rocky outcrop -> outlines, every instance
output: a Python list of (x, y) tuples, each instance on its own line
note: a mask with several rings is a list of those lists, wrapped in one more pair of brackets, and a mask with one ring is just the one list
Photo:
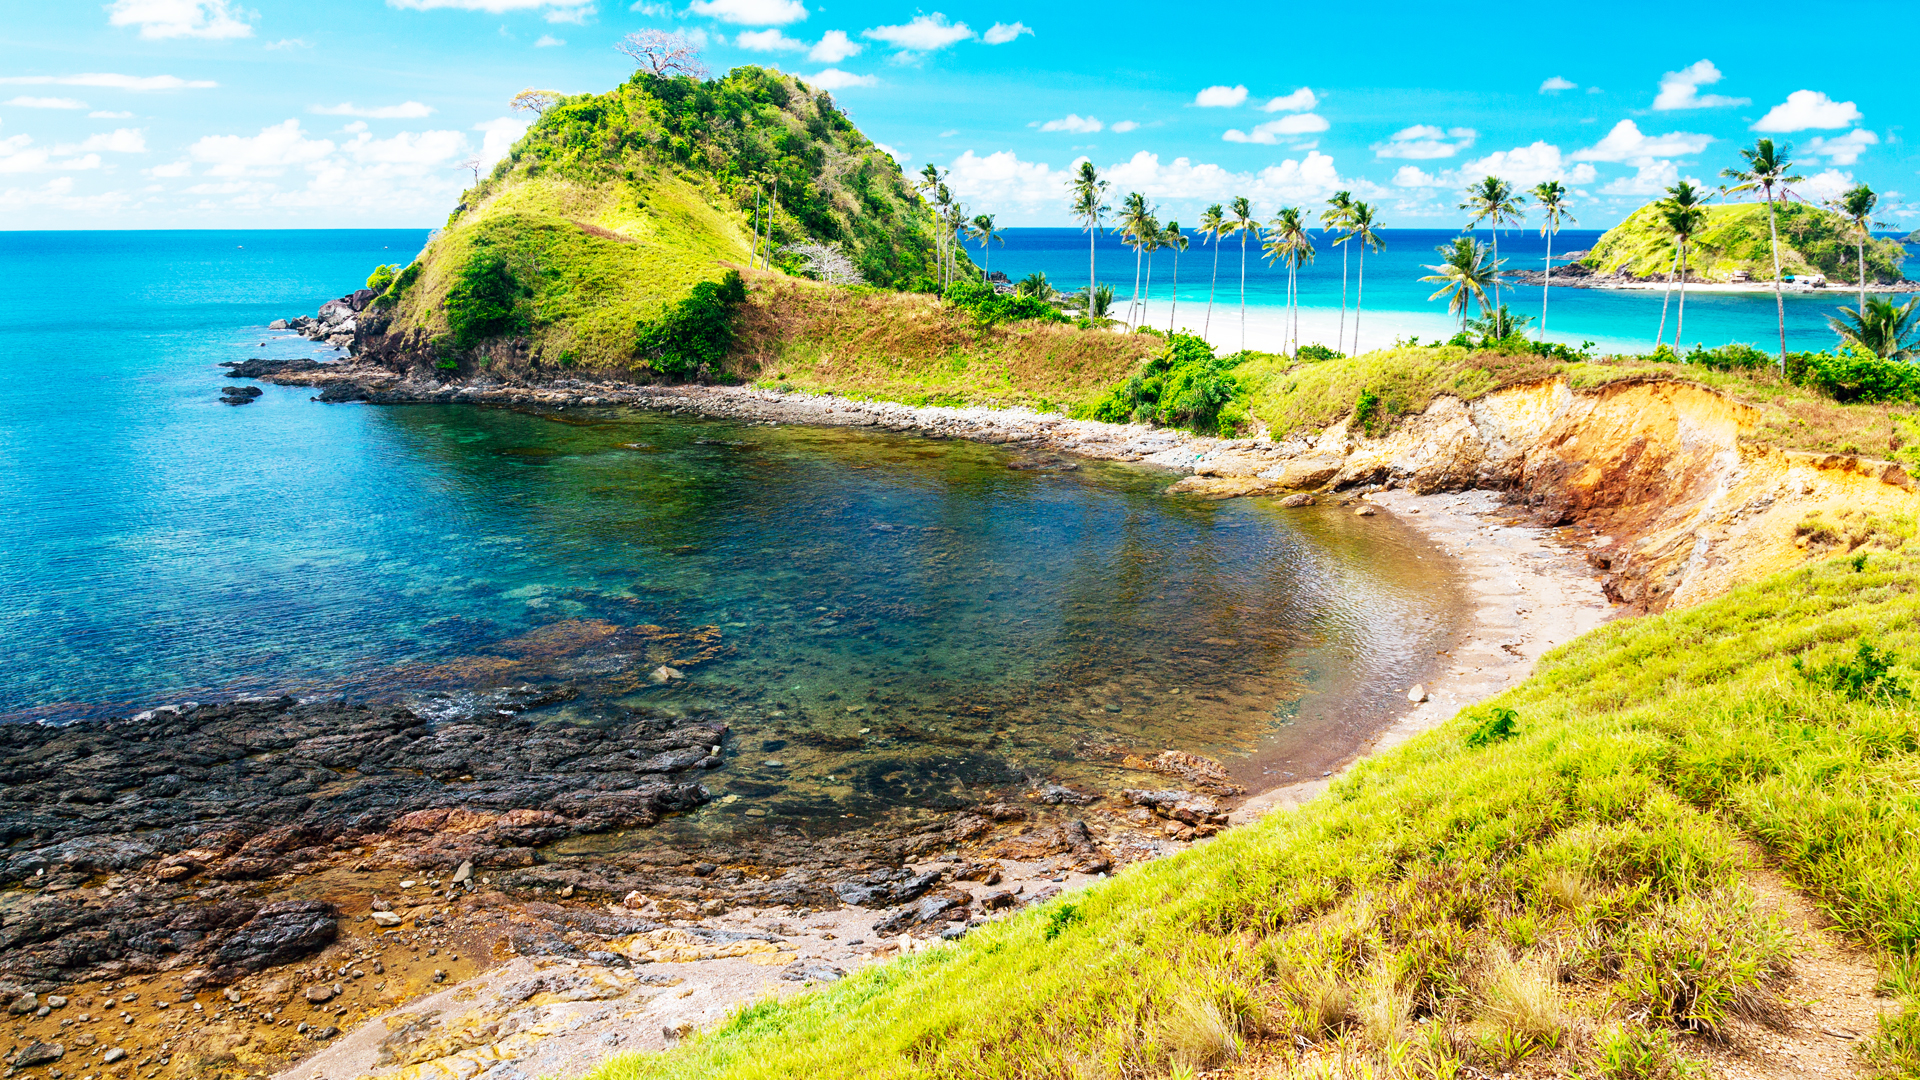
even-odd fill
[(1920, 505), (1909, 476), (1896, 464), (1774, 450), (1742, 441), (1759, 419), (1756, 411), (1710, 389), (1672, 380), (1626, 380), (1582, 390), (1555, 379), (1497, 390), (1471, 402), (1445, 396), (1378, 439), (1355, 434), (1344, 421), (1315, 438), (1211, 452), (1192, 462), (1193, 475), (1172, 490), (1224, 497), (1312, 488), (1406, 487), (1418, 492), (1478, 489), (1500, 490), (1541, 525), (1586, 524), (1599, 532), (1588, 558), (1604, 572), (1609, 595), (1641, 612), (1694, 603), (1827, 550), (1797, 534), (1808, 515), (1855, 515), (1876, 511), (1912, 514)]

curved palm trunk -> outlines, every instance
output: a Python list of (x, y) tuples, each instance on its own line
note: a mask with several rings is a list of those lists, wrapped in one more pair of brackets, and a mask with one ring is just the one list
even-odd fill
[[(1496, 222), (1492, 232), (1493, 263), (1496, 274), (1500, 265), (1498, 250), (1498, 230)], [(1500, 308), (1500, 280), (1495, 276), (1494, 283), (1494, 311), (1498, 312)]]
[(1680, 245), (1680, 294), (1676, 324), (1676, 333), (1674, 341), (1676, 356), (1683, 341), (1684, 313), (1688, 266), (1687, 253), (1688, 243), (1683, 238)]
[(1355, 331), (1353, 351), (1353, 355), (1357, 356), (1360, 352), (1360, 326), (1364, 292), (1364, 269), (1365, 247), (1361, 246), (1359, 256), (1356, 283), (1355, 310)]
[(1290, 355), (1297, 358), (1299, 330), (1298, 277), (1298, 262), (1292, 262), (1289, 268), (1289, 304), (1292, 315), (1292, 320), (1290, 340), (1291, 348)]
[(1141, 307), (1141, 321), (1144, 322), (1151, 299), (1152, 253), (1149, 249), (1146, 259), (1146, 266), (1145, 289), (1143, 295)]
[(1768, 203), (1770, 238), (1774, 271), (1774, 287), (1776, 302), (1781, 373), (1784, 378), (1786, 371), (1786, 353), (1784, 333), (1784, 303), (1782, 291), (1780, 259), (1773, 199), (1770, 185), (1766, 189)]
[(1866, 231), (1864, 227), (1858, 245), (1858, 273), (1859, 295), (1859, 306), (1857, 310), (1864, 312), (1865, 302), (1866, 267), (1864, 261), (1864, 242), (1866, 238)]
[(1671, 299), (1674, 275), (1674, 271), (1679, 265), (1680, 253), (1677, 247), (1673, 266), (1669, 272), (1664, 295), (1660, 328), (1656, 338), (1656, 352), (1664, 341), (1664, 330), (1669, 310)]
[(1217, 290), (1218, 250), (1218, 238), (1216, 234), (1214, 245), (1215, 255), (1213, 262), (1212, 279), (1210, 284), (1209, 299), (1205, 320), (1203, 324), (1203, 338), (1210, 338), (1210, 323), (1211, 309), (1214, 303), (1215, 294)]
[(1348, 262), (1348, 247), (1342, 244), (1342, 286), (1339, 334), (1335, 345), (1344, 344), (1345, 320), (1347, 301)]
[(1169, 335), (1173, 334), (1177, 311), (1177, 290), (1179, 249), (1175, 247), (1175, 265), (1173, 273), (1172, 294), (1172, 305), (1170, 310)]
[(1240, 230), (1242, 237), (1242, 248), (1240, 264), (1240, 307), (1242, 331), (1241, 351), (1244, 352), (1246, 348), (1246, 333), (1245, 328), (1246, 318), (1245, 295), (1245, 264), (1247, 235), (1244, 227)]
[(1543, 281), (1542, 310), (1540, 326), (1539, 340), (1544, 343), (1547, 330), (1547, 317), (1551, 270), (1551, 247), (1553, 234), (1550, 229), (1547, 234), (1547, 253)]
[(1097, 220), (1090, 225), (1089, 232), (1089, 269), (1088, 302), (1088, 318), (1092, 320), (1096, 288), (1097, 283), (1095, 277), (1095, 238), (1097, 234)]
[(1129, 330), (1136, 328), (1135, 316), (1138, 308), (1140, 281), (1141, 252), (1136, 247), (1136, 272), (1132, 295), (1127, 309), (1126, 320)]

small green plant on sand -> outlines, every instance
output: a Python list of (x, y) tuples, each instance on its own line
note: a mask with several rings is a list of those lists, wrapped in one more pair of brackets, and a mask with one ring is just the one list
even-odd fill
[(1891, 671), (1892, 664), (1898, 661), (1898, 656), (1889, 651), (1880, 650), (1864, 640), (1859, 642), (1854, 657), (1821, 664), (1808, 664), (1803, 656), (1793, 656), (1791, 663), (1793, 670), (1810, 683), (1820, 688), (1843, 694), (1851, 700), (1879, 699), (1889, 702), (1908, 699), (1911, 693), (1902, 680)]
[(1518, 733), (1517, 729), (1518, 713), (1510, 708), (1496, 706), (1490, 708), (1466, 738), (1466, 745), (1477, 748), (1508, 740)]

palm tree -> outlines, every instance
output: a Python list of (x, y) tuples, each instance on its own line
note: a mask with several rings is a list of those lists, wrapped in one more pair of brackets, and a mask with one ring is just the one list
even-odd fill
[(1427, 266), (1434, 274), (1421, 277), (1421, 281), (1438, 283), (1442, 285), (1428, 300), (1449, 297), (1448, 312), (1460, 316), (1463, 333), (1467, 324), (1466, 316), (1470, 302), (1477, 299), (1483, 316), (1491, 311), (1487, 290), (1490, 286), (1496, 289), (1503, 275), (1500, 261), (1489, 259), (1487, 246), (1480, 244), (1469, 235), (1462, 235), (1449, 244), (1439, 246), (1436, 251), (1444, 257), (1441, 264)]
[(1920, 298), (1910, 299), (1905, 305), (1897, 305), (1889, 298), (1882, 296), (1866, 301), (1860, 309), (1840, 308), (1840, 317), (1829, 317), (1829, 323), (1845, 344), (1856, 345), (1884, 359), (1902, 361), (1920, 360)]
[(1161, 245), (1174, 251), (1174, 264), (1171, 307), (1169, 325), (1169, 335), (1174, 332), (1175, 319), (1177, 315), (1177, 291), (1179, 254), (1188, 248), (1189, 241), (1182, 231), (1177, 221), (1170, 221), (1162, 235)]
[(1100, 178), (1091, 160), (1083, 160), (1070, 182), (1073, 197), (1070, 205), (1071, 213), (1081, 222), (1089, 237), (1089, 297), (1097, 285), (1095, 273), (1095, 239), (1099, 231), (1101, 217), (1110, 207), (1101, 202), (1111, 183)]
[[(1328, 199), (1328, 208), (1321, 212), (1320, 217), (1324, 229), (1330, 232), (1343, 228), (1352, 203), (1351, 192), (1343, 190), (1335, 193)], [(1344, 322), (1346, 310), (1347, 290), (1347, 259), (1346, 248), (1342, 248), (1342, 282), (1341, 307), (1338, 343), (1344, 343)]]
[(1683, 339), (1684, 313), (1688, 265), (1687, 256), (1690, 239), (1705, 223), (1704, 193), (1684, 179), (1668, 189), (1668, 197), (1657, 205), (1669, 229), (1674, 233), (1678, 247), (1680, 290), (1680, 301), (1674, 343), (1675, 352), (1679, 352)]
[(1213, 204), (1203, 211), (1196, 234), (1204, 241), (1211, 240), (1214, 250), (1213, 267), (1206, 318), (1203, 324), (1203, 339), (1210, 335), (1210, 318), (1217, 285), (1218, 260), (1220, 241), (1231, 228), (1226, 218), (1221, 204)]
[(1281, 209), (1268, 227), (1263, 250), (1267, 252), (1270, 262), (1277, 258), (1284, 260), (1288, 268), (1288, 303), (1291, 314), (1291, 355), (1298, 355), (1298, 341), (1297, 274), (1299, 267), (1313, 262), (1315, 251), (1302, 209), (1295, 207), (1287, 207)]
[(1551, 271), (1552, 241), (1563, 220), (1570, 222), (1576, 221), (1567, 209), (1567, 190), (1557, 181), (1545, 181), (1533, 188), (1532, 193), (1543, 213), (1542, 234), (1547, 240), (1546, 272), (1543, 281), (1542, 309), (1540, 319), (1540, 340), (1544, 343)]
[(1355, 331), (1353, 355), (1357, 356), (1360, 352), (1360, 319), (1364, 293), (1364, 256), (1369, 248), (1377, 252), (1384, 248), (1384, 240), (1374, 230), (1373, 208), (1368, 204), (1363, 202), (1354, 202), (1351, 207), (1347, 222), (1347, 231), (1338, 242), (1344, 245), (1350, 241), (1354, 241), (1359, 250), (1359, 259), (1356, 281), (1355, 312)]
[(1763, 137), (1757, 140), (1754, 148), (1739, 150), (1746, 167), (1724, 169), (1721, 176), (1736, 182), (1728, 192), (1759, 190), (1764, 192), (1768, 206), (1770, 241), (1773, 262), (1781, 372), (1784, 377), (1786, 366), (1786, 353), (1784, 333), (1784, 303), (1781, 287), (1781, 270), (1774, 202), (1774, 188), (1779, 187), (1784, 198), (1786, 184), (1801, 182), (1803, 177), (1789, 174), (1792, 168), (1790, 145), (1776, 146), (1772, 139)]
[(1242, 334), (1241, 352), (1246, 349), (1245, 286), (1246, 247), (1249, 235), (1257, 231), (1257, 222), (1252, 212), (1250, 201), (1243, 196), (1236, 196), (1229, 204), (1232, 228), (1241, 237), (1240, 284), (1240, 303)]
[(1141, 300), (1141, 321), (1145, 320), (1147, 309), (1150, 305), (1153, 254), (1164, 245), (1165, 237), (1155, 216), (1150, 213), (1142, 224), (1141, 240), (1146, 256), (1145, 285)]
[(990, 281), (990, 243), (997, 240), (1004, 245), (1005, 239), (1003, 233), (996, 231), (994, 215), (983, 215), (974, 216), (967, 230), (969, 236), (981, 242), (983, 246), (983, 281)]
[(1463, 326), (1467, 331), (1478, 334), (1483, 338), (1495, 340), (1503, 339), (1521, 331), (1527, 322), (1533, 321), (1531, 316), (1513, 314), (1506, 305), (1501, 305), (1481, 318), (1468, 320)]
[(1862, 183), (1846, 191), (1837, 199), (1829, 202), (1829, 208), (1841, 214), (1855, 232), (1857, 244), (1859, 303), (1856, 311), (1866, 311), (1866, 283), (1867, 273), (1864, 260), (1864, 249), (1874, 223), (1870, 217), (1877, 204), (1878, 196), (1869, 185)]
[(1140, 302), (1140, 286), (1141, 254), (1144, 249), (1147, 235), (1152, 231), (1146, 225), (1151, 219), (1151, 211), (1142, 194), (1135, 192), (1129, 194), (1123, 201), (1120, 220), (1123, 241), (1136, 252), (1136, 278), (1132, 298), (1129, 305), (1127, 322), (1130, 328), (1135, 325), (1135, 314)]
[[(1514, 194), (1510, 184), (1501, 178), (1488, 175), (1477, 185), (1467, 189), (1467, 198), (1458, 208), (1471, 211), (1468, 227), (1469, 232), (1481, 221), (1487, 221), (1492, 231), (1492, 253), (1494, 264), (1500, 264), (1498, 253), (1498, 231), (1502, 224), (1519, 224), (1524, 218), (1524, 198)], [(1501, 280), (1496, 277), (1494, 303), (1498, 303)]]

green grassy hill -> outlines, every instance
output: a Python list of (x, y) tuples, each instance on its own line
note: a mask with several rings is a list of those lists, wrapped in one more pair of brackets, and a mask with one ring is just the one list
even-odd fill
[[(1689, 263), (1693, 275), (1713, 281), (1727, 281), (1734, 270), (1744, 270), (1756, 281), (1771, 281), (1774, 275), (1765, 203), (1737, 203), (1706, 207), (1707, 225), (1690, 244)], [(1832, 281), (1857, 282), (1857, 247), (1842, 218), (1830, 211), (1800, 203), (1776, 204), (1782, 275), (1823, 274)], [(1654, 203), (1640, 208), (1596, 242), (1583, 264), (1601, 273), (1624, 272), (1641, 278), (1663, 278), (1672, 269), (1676, 246)], [(1865, 245), (1869, 280), (1889, 283), (1901, 280), (1905, 251), (1896, 240), (1872, 240)]]
[(545, 112), (490, 176), (466, 194), (445, 228), (378, 302), (386, 338), (372, 352), (403, 357), (425, 353), (443, 365), (480, 362), (605, 370), (636, 366), (635, 328), (686, 297), (696, 283), (720, 279), (729, 264), (745, 267), (750, 259), (756, 176), (777, 181), (778, 204), (771, 229), (775, 248), (806, 239), (837, 244), (874, 286), (901, 288), (928, 287), (934, 278), (933, 217), (895, 162), (859, 133), (828, 95), (780, 72), (747, 66), (711, 81), (637, 73), (614, 91), (566, 98)]

